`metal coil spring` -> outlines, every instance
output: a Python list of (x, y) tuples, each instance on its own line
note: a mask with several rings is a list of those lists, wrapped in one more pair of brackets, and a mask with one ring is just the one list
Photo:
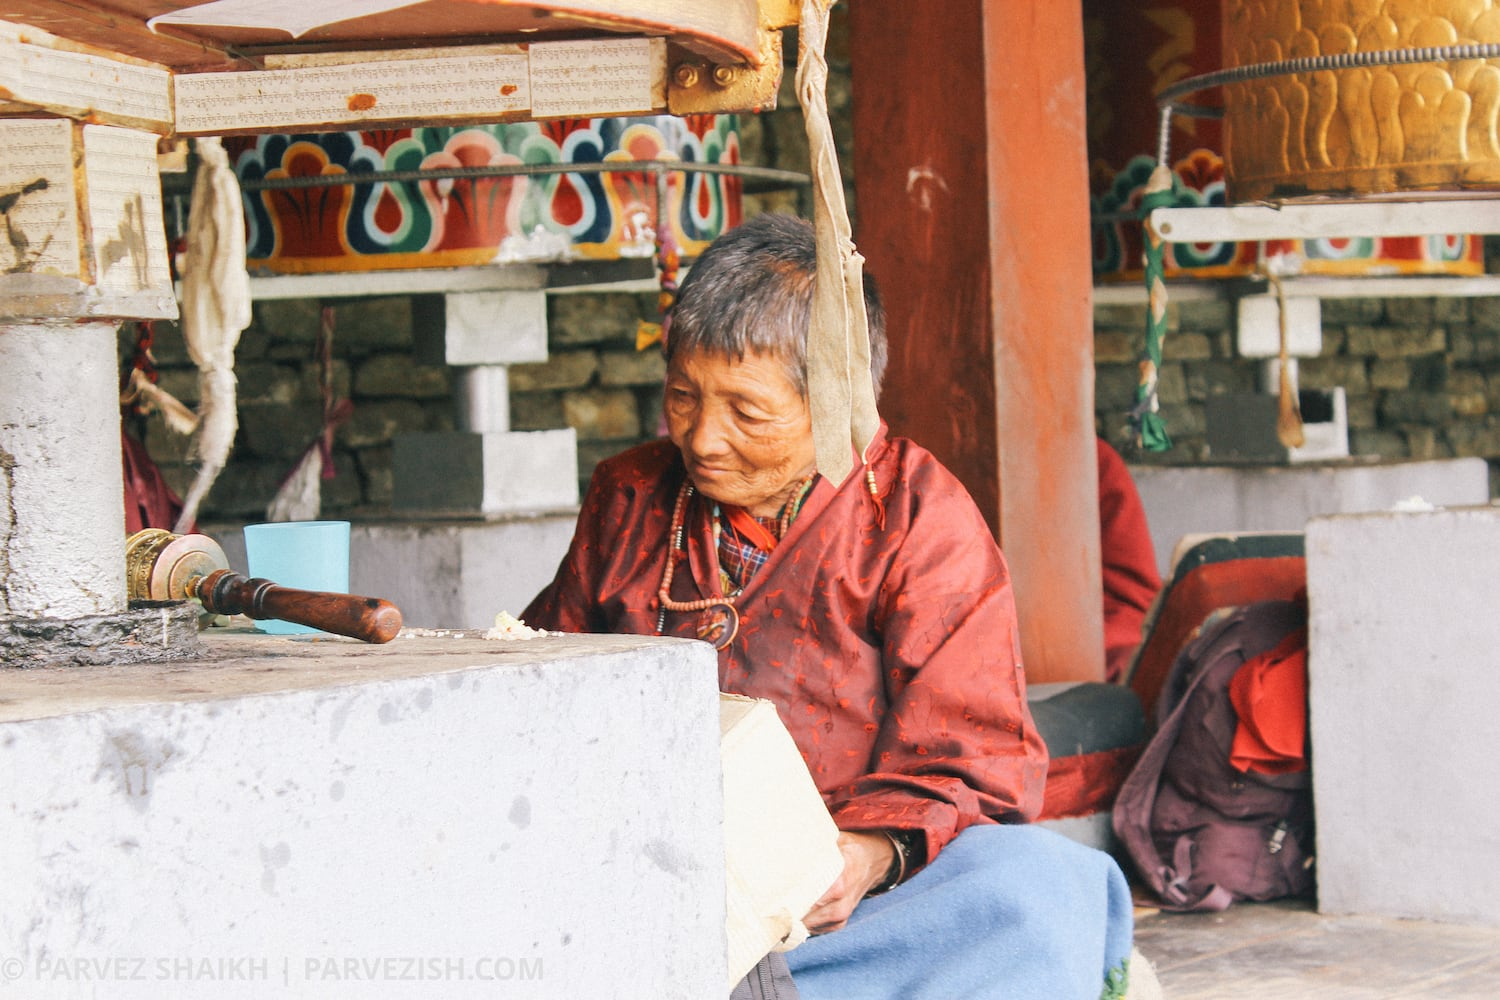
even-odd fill
[(1185, 79), (1163, 90), (1156, 99), (1161, 111), (1157, 149), (1158, 163), (1168, 163), (1171, 118), (1175, 114), (1189, 114), (1196, 117), (1220, 117), (1223, 109), (1181, 105), (1177, 99), (1202, 90), (1269, 77), (1334, 70), (1431, 62), (1444, 62), (1500, 58), (1500, 43), (1472, 43), (1459, 45), (1419, 47), (1304, 57), (1237, 67)]

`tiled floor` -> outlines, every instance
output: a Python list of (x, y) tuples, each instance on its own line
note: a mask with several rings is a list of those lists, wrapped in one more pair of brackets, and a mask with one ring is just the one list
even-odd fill
[(1156, 967), (1165, 1000), (1250, 997), (1260, 1000), (1315, 998), (1322, 1000), (1355, 1000), (1417, 997), (1459, 1000), (1500, 997), (1500, 928), (1463, 926), (1362, 916), (1320, 916), (1304, 901), (1235, 905), (1221, 914), (1137, 914), (1136, 946)]

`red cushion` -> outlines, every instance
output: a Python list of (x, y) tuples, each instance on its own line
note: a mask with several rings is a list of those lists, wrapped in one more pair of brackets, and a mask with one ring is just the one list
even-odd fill
[(1164, 602), (1145, 641), (1129, 683), (1151, 715), (1161, 689), (1179, 652), (1208, 615), (1217, 609), (1265, 600), (1291, 600), (1306, 585), (1306, 563), (1301, 555), (1257, 558), (1233, 559), (1198, 566), (1174, 582), (1163, 598)]

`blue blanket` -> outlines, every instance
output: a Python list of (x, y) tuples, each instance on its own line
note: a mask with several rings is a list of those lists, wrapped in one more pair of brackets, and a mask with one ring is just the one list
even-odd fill
[(1125, 879), (1111, 857), (1040, 828), (1023, 826), (971, 826), (945, 848), (931, 865), (891, 892), (862, 901), (843, 930), (810, 939), (786, 956), (803, 1000), (1098, 1000), (1112, 971), (1118, 977), (1132, 946), (1132, 905)]

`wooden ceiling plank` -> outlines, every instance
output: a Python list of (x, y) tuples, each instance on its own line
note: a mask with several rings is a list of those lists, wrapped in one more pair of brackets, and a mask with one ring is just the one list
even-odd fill
[(60, 39), (83, 44), (98, 52), (127, 56), (179, 69), (234, 65), (235, 60), (228, 52), (200, 37), (182, 37), (151, 32), (145, 25), (145, 18), (85, 0), (15, 0), (6, 6), (6, 18), (14, 23), (36, 27)]

